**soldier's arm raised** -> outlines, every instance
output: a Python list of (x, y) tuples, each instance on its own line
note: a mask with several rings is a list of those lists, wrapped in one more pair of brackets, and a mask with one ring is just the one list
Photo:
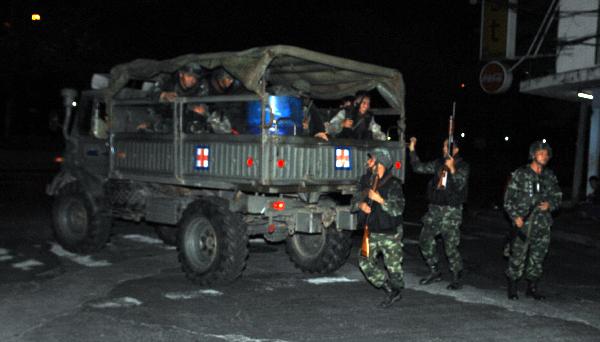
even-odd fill
[(417, 151), (411, 151), (409, 154), (410, 161), (411, 167), (412, 167), (414, 172), (424, 174), (433, 174), (436, 172), (435, 161), (426, 162), (422, 162), (419, 158), (416, 152)]

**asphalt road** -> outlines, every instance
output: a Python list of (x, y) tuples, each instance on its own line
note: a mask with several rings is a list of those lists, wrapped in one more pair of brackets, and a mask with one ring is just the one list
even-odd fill
[(406, 226), (405, 249), (406, 289), (402, 300), (388, 310), (377, 307), (384, 294), (366, 282), (357, 267), (356, 245), (348, 263), (335, 273), (327, 276), (303, 274), (289, 261), (282, 245), (269, 244), (259, 239), (251, 240), (248, 264), (242, 278), (231, 285), (205, 288), (190, 283), (180, 270), (175, 250), (161, 243), (150, 228), (142, 224), (118, 222), (110, 243), (101, 253), (85, 256), (68, 253), (54, 242), (50, 229), (49, 200), (38, 193), (48, 177), (42, 174), (2, 178), (3, 200), (0, 205), (0, 341), (386, 341), (529, 341), (533, 340), (570, 341), (600, 341), (600, 248), (583, 240), (564, 237), (570, 235), (558, 230), (545, 265), (546, 271), (542, 289), (550, 298), (540, 303), (525, 297), (515, 302), (507, 300), (503, 271), (506, 262), (501, 256), (504, 235), (501, 218), (491, 215), (473, 218), (464, 225), (462, 249), (466, 265), (465, 286), (461, 291), (446, 291), (447, 280), (427, 286), (418, 286), (418, 279), (426, 273), (416, 242), (420, 227), (412, 225)]

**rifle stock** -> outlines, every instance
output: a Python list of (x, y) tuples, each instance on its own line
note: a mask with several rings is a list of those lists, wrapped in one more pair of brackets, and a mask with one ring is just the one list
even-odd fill
[[(365, 219), (365, 223), (361, 248), (361, 255), (364, 257), (369, 257), (370, 253), (369, 242), (369, 234), (368, 221), (370, 216), (370, 212)], [(373, 175), (373, 181), (372, 179), (370, 190), (376, 190), (379, 185), (380, 179), (378, 175), (375, 172)], [(367, 204), (372, 208), (372, 200), (369, 200)], [(367, 195), (368, 197), (368, 190)]]

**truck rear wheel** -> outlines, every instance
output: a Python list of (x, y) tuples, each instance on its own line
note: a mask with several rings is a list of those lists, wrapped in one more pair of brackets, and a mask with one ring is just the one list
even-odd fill
[(225, 206), (206, 201), (197, 201), (189, 206), (184, 213), (180, 223), (178, 246), (179, 254), (179, 260), (188, 279), (202, 285), (206, 285), (231, 282), (240, 276), (245, 266), (248, 253), (248, 240), (245, 226), (239, 217), (228, 210)]
[(105, 246), (109, 239), (111, 231), (111, 217), (100, 209), (94, 210), (91, 201), (75, 183), (71, 183), (66, 185), (60, 192), (53, 205), (53, 225), (55, 236), (60, 245), (69, 251), (77, 253), (89, 253), (97, 251), (101, 249)]
[(313, 234), (297, 233), (287, 238), (286, 245), (286, 250), (291, 259), (298, 268), (305, 272), (323, 274), (333, 272), (340, 268), (347, 261), (351, 247), (351, 236), (349, 232), (336, 230), (333, 225), (329, 228), (323, 227), (321, 234)]

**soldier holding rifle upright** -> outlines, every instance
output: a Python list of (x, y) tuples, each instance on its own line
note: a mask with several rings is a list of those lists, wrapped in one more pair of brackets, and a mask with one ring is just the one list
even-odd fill
[(449, 148), (448, 143), (449, 139), (445, 140), (443, 146), (443, 157), (429, 162), (421, 162), (415, 150), (417, 141), (416, 137), (411, 137), (409, 145), (410, 157), (410, 162), (414, 172), (424, 174), (432, 174), (433, 176), (427, 186), (427, 193), (429, 204), (428, 211), (422, 219), (423, 225), (419, 241), (421, 252), (430, 270), (429, 275), (419, 281), (421, 285), (427, 285), (435, 281), (441, 281), (441, 272), (438, 265), (438, 258), (436, 248), (436, 236), (441, 235), (444, 242), (446, 255), (448, 259), (450, 270), (453, 278), (447, 288), (454, 290), (462, 288), (461, 275), (463, 267), (461, 256), (458, 249), (460, 242), (460, 226), (462, 222), (462, 205), (466, 201), (469, 166), (462, 158), (458, 156), (459, 148), (455, 143)]
[[(387, 298), (379, 305), (386, 308), (401, 298), (401, 291), (404, 286), (402, 266), (403, 253), (402, 248), (402, 215), (405, 203), (401, 182), (391, 174), (392, 161), (389, 151), (384, 148), (376, 148), (369, 152), (368, 169), (359, 182), (358, 191), (353, 198), (353, 208), (359, 211), (359, 224), (366, 229), (366, 240), (359, 256), (359, 265), (366, 278), (376, 287), (384, 289)], [(378, 264), (377, 256), (382, 253), (385, 269)]]
[(561, 202), (562, 195), (556, 176), (546, 166), (552, 156), (552, 150), (548, 143), (537, 141), (530, 146), (529, 154), (531, 162), (513, 172), (512, 177), (504, 197), (504, 209), (510, 217), (518, 233), (512, 242), (511, 252), (506, 273), (508, 280), (508, 299), (518, 299), (518, 281), (524, 273), (528, 283), (526, 295), (537, 300), (546, 298), (539, 291), (537, 286), (542, 274), (542, 264), (549, 248), (552, 220), (551, 211), (557, 210)]

